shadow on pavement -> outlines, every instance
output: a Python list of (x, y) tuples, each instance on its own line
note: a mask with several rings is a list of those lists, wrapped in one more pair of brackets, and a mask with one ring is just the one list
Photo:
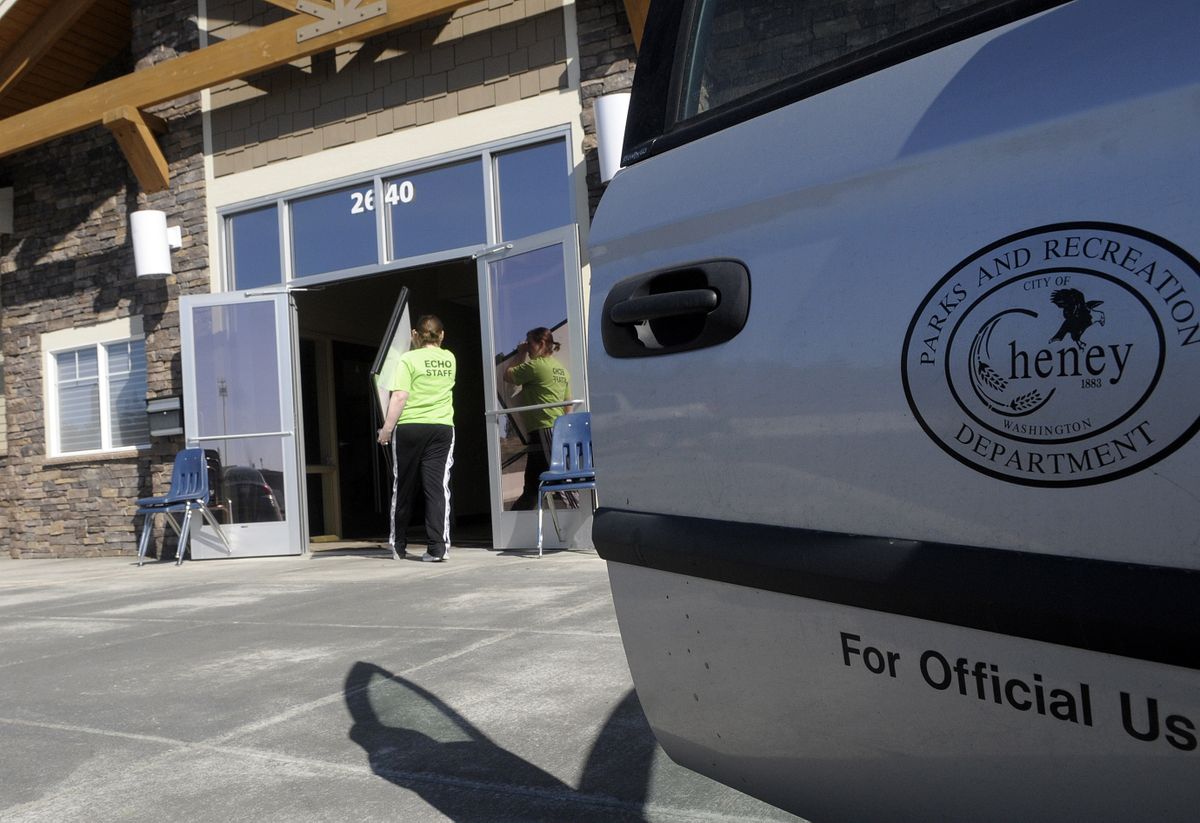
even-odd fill
[(343, 695), (354, 722), (348, 736), (365, 751), (375, 774), (417, 794), (438, 811), (456, 821), (487, 820), (607, 820), (642, 821), (656, 743), (634, 692), (630, 691), (611, 714), (592, 745), (578, 787), (574, 789), (555, 776), (495, 743), (432, 693), (371, 663), (358, 662), (349, 670)]

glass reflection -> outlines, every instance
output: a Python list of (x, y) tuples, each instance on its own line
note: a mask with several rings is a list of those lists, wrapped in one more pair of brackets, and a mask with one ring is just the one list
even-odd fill
[(263, 437), (213, 441), (205, 444), (213, 511), (221, 523), (246, 523), (282, 521), (286, 518), (286, 504), (283, 479), (284, 463), (283, 445), (279, 437)]
[(551, 142), (521, 148), (498, 155), (495, 162), (500, 198), (501, 238), (507, 240), (528, 236), (571, 223), (572, 215), (569, 179), (569, 168), (565, 140), (556, 140)]
[(232, 257), (233, 278), (235, 289), (249, 289), (282, 283), (278, 213), (276, 206), (272, 206), (241, 213), (230, 217), (227, 222), (227, 231)]
[(384, 199), (388, 205), (392, 240), (392, 258), (399, 259), (486, 243), (486, 226), (482, 164), (478, 158), (462, 162), (386, 180), (383, 185)]
[[(558, 396), (569, 396), (571, 354), (562, 245), (554, 245), (491, 263), (488, 267), (492, 297), (496, 380), (501, 408), (510, 408), (547, 402), (544, 398), (552, 387), (542, 386), (534, 376), (519, 385), (505, 381), (510, 369), (535, 359), (526, 344), (527, 333), (533, 329), (546, 328), (559, 348), (548, 352), (544, 370), (550, 381), (565, 380), (568, 384), (559, 388)], [(527, 492), (527, 475), (534, 475), (544, 469), (546, 461), (537, 430), (550, 426), (558, 412), (519, 412), (500, 418), (501, 480), (502, 507), (506, 510), (527, 509), (536, 507), (536, 497)]]
[(109, 409), (112, 445), (116, 447), (133, 446), (149, 442), (149, 425), (145, 410), (145, 398), (147, 391), (145, 347), (141, 339), (105, 345), (109, 375)]
[(197, 433), (199, 437), (275, 432), (281, 430), (280, 397), (274, 307), (272, 302), (251, 302), (231, 305), (198, 307), (193, 310), (195, 361), (197, 417)]
[(378, 263), (374, 186), (368, 183), (293, 201), (290, 205), (294, 278)]
[(100, 401), (97, 351), (93, 348), (60, 353), (55, 356), (58, 373), (58, 400), (60, 427), (60, 447), (63, 452), (100, 449), (102, 445), (100, 422)]

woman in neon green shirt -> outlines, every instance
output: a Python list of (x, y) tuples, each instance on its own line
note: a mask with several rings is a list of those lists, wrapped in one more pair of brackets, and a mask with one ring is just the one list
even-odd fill
[[(516, 351), (525, 358), (524, 362), (509, 368), (505, 374), (506, 382), (521, 387), (520, 404), (525, 406), (552, 403), (564, 403), (570, 396), (570, 376), (568, 370), (552, 355), (562, 347), (554, 339), (552, 331), (545, 327), (538, 327), (529, 331)], [(512, 510), (536, 509), (538, 480), (541, 473), (548, 469), (551, 450), (551, 432), (556, 419), (568, 410), (569, 406), (557, 406), (523, 413), (523, 421), (530, 435), (538, 440), (527, 452), (522, 495), (513, 503)], [(572, 507), (578, 507), (577, 495), (570, 493), (559, 498)]]
[(412, 349), (401, 356), (389, 380), (389, 401), (384, 423), (377, 436), (379, 444), (392, 446), (394, 471), (390, 544), (397, 557), (406, 556), (406, 533), (411, 513), (411, 502), (417, 471), (421, 472), (426, 504), (424, 516), (429, 547), (422, 561), (440, 562), (445, 559), (449, 543), (450, 481), (455, 437), (452, 393), (456, 375), (456, 361), (453, 353), (442, 348), (445, 333), (441, 322), (435, 315), (425, 315), (419, 319), (412, 333)]

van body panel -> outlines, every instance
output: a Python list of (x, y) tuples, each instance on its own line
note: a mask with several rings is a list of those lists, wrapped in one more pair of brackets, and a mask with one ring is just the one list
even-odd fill
[[(1165, 716), (1197, 718), (1196, 672), (721, 583), (619, 563), (608, 564), (621, 632), (641, 704), (664, 751), (685, 766), (813, 821), (1024, 821), (1195, 820), (1197, 752), (1181, 752), (1165, 739)], [(1159, 711), (1157, 740), (1141, 741), (1124, 729), (1122, 694), (1128, 695), (1129, 721), (1135, 733), (1149, 735), (1149, 700)], [(984, 699), (979, 699), (972, 671), (985, 663)], [(1001, 703), (993, 702), (992, 665), (1001, 685)], [(953, 668), (965, 659), (965, 695)], [(1038, 713), (1035, 687), (1041, 684), (1047, 713)], [(843, 637), (849, 651), (850, 666), (843, 662)]]

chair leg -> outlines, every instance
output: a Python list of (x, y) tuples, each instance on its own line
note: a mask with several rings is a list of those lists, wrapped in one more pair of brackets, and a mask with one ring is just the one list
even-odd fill
[(142, 566), (148, 549), (148, 545), (151, 535), (154, 516), (154, 512), (147, 512), (144, 516), (144, 521), (138, 549), (138, 567)]
[(217, 520), (207, 506), (203, 506), (200, 510), (205, 519), (212, 527), (223, 544), (226, 553), (232, 555), (232, 549)]
[(561, 544), (563, 540), (560, 524), (557, 518), (557, 513), (555, 503), (555, 496), (557, 493), (553, 492), (549, 494), (549, 507), (552, 521), (556, 534), (557, 539)]
[(185, 512), (179, 538), (176, 562), (177, 566), (181, 565), (184, 559), (190, 537), (192, 511), (190, 507)]
[(543, 501), (544, 495), (539, 488), (537, 506), (538, 518), (537, 543), (538, 552), (538, 556), (541, 557), (543, 552)]

